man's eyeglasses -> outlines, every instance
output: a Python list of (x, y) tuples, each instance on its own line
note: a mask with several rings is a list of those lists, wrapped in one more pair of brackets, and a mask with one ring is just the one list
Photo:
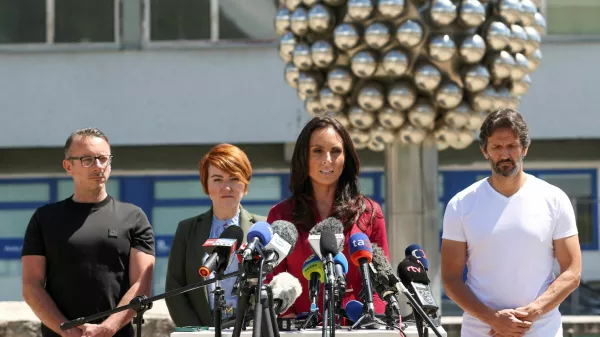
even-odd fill
[(73, 157), (69, 157), (66, 159), (71, 160), (78, 160), (80, 161), (82, 166), (86, 168), (88, 168), (92, 166), (97, 162), (95, 161), (99, 161), (101, 167), (108, 165), (112, 162), (113, 156), (111, 155), (104, 155), (100, 156), (91, 156)]

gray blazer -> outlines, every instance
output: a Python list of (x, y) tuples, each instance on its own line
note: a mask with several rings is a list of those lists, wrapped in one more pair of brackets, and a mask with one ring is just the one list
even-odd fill
[[(204, 252), (202, 245), (209, 237), (212, 224), (213, 212), (212, 208), (206, 213), (181, 221), (178, 225), (169, 255), (166, 282), (166, 292), (202, 281), (204, 279), (199, 275), (198, 270), (203, 265)], [(208, 300), (207, 289), (205, 287), (165, 299), (171, 318), (176, 326), (213, 326), (213, 319)], [(239, 224), (244, 232), (244, 243), (249, 229), (256, 221), (265, 221), (266, 217), (249, 213), (240, 206), (240, 215)]]

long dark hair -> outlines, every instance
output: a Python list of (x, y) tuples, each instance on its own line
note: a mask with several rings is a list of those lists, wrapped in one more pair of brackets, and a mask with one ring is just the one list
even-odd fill
[(333, 216), (343, 222), (345, 228), (351, 227), (365, 209), (365, 201), (369, 201), (369, 210), (373, 209), (372, 205), (369, 200), (360, 193), (359, 184), (360, 162), (356, 151), (350, 136), (346, 129), (336, 119), (329, 117), (314, 117), (304, 127), (297, 139), (291, 161), (291, 169), (290, 188), (294, 205), (292, 217), (295, 224), (301, 229), (308, 231), (314, 226), (315, 221), (311, 205), (314, 191), (309, 174), (308, 163), (310, 139), (314, 131), (323, 128), (332, 127), (343, 140), (344, 167), (337, 184), (333, 205)]

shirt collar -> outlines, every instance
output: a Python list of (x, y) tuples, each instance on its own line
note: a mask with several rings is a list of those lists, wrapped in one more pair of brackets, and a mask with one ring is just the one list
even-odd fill
[(233, 225), (239, 226), (239, 221), (240, 213), (238, 212), (233, 218), (229, 219), (221, 220), (217, 218), (213, 213), (213, 217), (212, 222), (215, 225), (226, 227)]

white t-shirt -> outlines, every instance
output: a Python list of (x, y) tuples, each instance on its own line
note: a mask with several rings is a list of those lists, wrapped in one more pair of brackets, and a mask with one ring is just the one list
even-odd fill
[[(475, 183), (453, 197), (448, 204), (445, 212), (443, 224), (443, 239), (466, 242), (468, 274), (466, 284), (482, 303), (495, 310), (512, 309), (529, 304), (541, 295), (555, 279), (553, 268), (555, 259), (553, 241), (578, 234), (573, 208), (568, 196), (559, 188), (528, 174), (525, 183), (517, 193), (507, 198), (493, 189), (486, 178)], [(557, 308), (535, 320), (527, 337), (543, 337), (562, 336), (562, 325), (560, 313)], [(488, 336), (489, 326), (466, 312), (463, 319), (461, 336), (466, 337)]]

